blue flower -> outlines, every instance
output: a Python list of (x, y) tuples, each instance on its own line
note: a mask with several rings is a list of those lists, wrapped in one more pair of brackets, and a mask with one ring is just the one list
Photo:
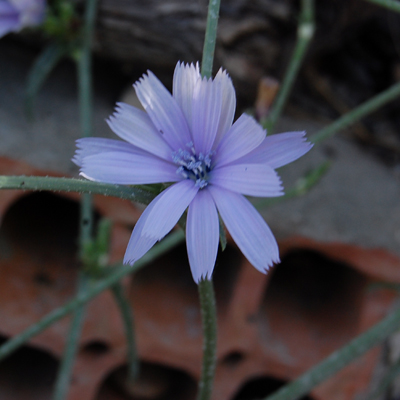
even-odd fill
[(312, 145), (306, 141), (304, 132), (292, 132), (268, 136), (263, 128), (250, 116), (243, 114), (233, 123), (236, 104), (235, 92), (231, 80), (226, 72), (221, 69), (213, 80), (201, 77), (198, 65), (178, 63), (174, 74), (172, 95), (150, 71), (134, 85), (138, 97), (146, 112), (119, 102), (113, 116), (109, 118), (108, 123), (112, 130), (127, 142), (98, 138), (85, 138), (77, 141), (78, 148), (73, 161), (81, 167), (81, 175), (90, 180), (126, 185), (161, 183), (173, 183), (149, 204), (136, 224), (125, 254), (124, 263), (133, 264), (170, 231), (187, 208), (186, 238), (188, 257), (193, 277), (196, 283), (203, 279), (211, 279), (219, 243), (219, 214), (233, 239), (252, 265), (264, 273), (275, 263), (279, 262), (279, 253), (276, 241), (267, 224), (249, 201), (243, 196), (271, 197), (283, 195), (283, 190), (280, 179), (274, 169), (295, 160), (310, 150)]
[(17, 32), (26, 27), (39, 25), (44, 20), (46, 4), (45, 0), (0, 0), (0, 37), (1, 37), (11, 32)]

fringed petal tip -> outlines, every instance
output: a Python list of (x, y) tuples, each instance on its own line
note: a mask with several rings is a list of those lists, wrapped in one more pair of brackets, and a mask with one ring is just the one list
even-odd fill
[(125, 258), (124, 256), (123, 263), (124, 265), (128, 265), (132, 267), (136, 261), (136, 260), (128, 258)]
[(209, 274), (203, 275), (202, 275), (198, 277), (196, 277), (193, 275), (194, 282), (198, 285), (201, 281), (205, 281), (206, 280), (211, 281), (212, 277), (212, 273)]
[(176, 66), (175, 69), (175, 73), (177, 73), (181, 70), (190, 70), (194, 72), (200, 76), (200, 71), (199, 62), (193, 63), (194, 62), (190, 63), (181, 61), (178, 61)]
[(74, 164), (80, 167), (82, 167), (83, 159), (83, 148), (82, 139), (84, 138), (80, 138), (75, 141), (76, 145), (77, 149), (76, 147), (75, 153), (71, 160)]
[(266, 267), (260, 268), (255, 266), (256, 269), (260, 272), (264, 274), (265, 274), (269, 273), (272, 268), (278, 264), (280, 264), (280, 257), (273, 259), (272, 258)]

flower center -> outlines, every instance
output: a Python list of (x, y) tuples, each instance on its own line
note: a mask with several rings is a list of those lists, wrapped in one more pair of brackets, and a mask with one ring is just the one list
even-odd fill
[(187, 145), (190, 150), (184, 150), (180, 149), (173, 153), (173, 161), (176, 165), (180, 165), (176, 172), (181, 175), (186, 179), (190, 179), (194, 181), (196, 186), (201, 189), (208, 185), (208, 174), (211, 169), (211, 160), (212, 152), (211, 152), (204, 156), (201, 152), (198, 156), (196, 153), (193, 143), (188, 143)]

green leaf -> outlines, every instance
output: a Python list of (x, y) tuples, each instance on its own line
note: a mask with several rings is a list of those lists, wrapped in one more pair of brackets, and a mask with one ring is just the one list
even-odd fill
[(64, 55), (68, 54), (68, 50), (67, 46), (57, 43), (53, 43), (46, 47), (36, 60), (31, 69), (28, 76), (25, 103), (26, 101), (26, 111), (29, 118), (33, 118), (33, 103), (35, 98), (46, 79)]

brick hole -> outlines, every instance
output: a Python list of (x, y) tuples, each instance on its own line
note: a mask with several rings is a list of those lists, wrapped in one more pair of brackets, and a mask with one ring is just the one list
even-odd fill
[(346, 343), (358, 332), (358, 323), (361, 312), (364, 292), (367, 282), (366, 277), (348, 265), (329, 258), (320, 253), (309, 250), (298, 249), (290, 252), (283, 257), (281, 262), (272, 272), (272, 276), (264, 297), (261, 308), (262, 326), (261, 332), (266, 336), (266, 340), (273, 338), (267, 346), (274, 347), (277, 352), (288, 359), (292, 357), (299, 357), (303, 359), (305, 364), (312, 363), (324, 355)]
[[(197, 286), (194, 282), (191, 273), (187, 255), (186, 243), (178, 246), (142, 269), (135, 274), (134, 285), (151, 285), (154, 281), (162, 282), (165, 287), (173, 288), (174, 293), (178, 295), (180, 291), (182, 295), (189, 296), (192, 304), (198, 304), (198, 295)], [(218, 307), (224, 307), (229, 302), (237, 275), (243, 258), (239, 250), (228, 243), (224, 252), (220, 250), (217, 257), (216, 264), (213, 274), (213, 280)]]
[(110, 345), (107, 343), (103, 341), (99, 340), (93, 340), (83, 346), (80, 351), (81, 353), (85, 353), (85, 355), (87, 355), (95, 357), (102, 356), (106, 354), (110, 351)]
[[(80, 206), (78, 202), (47, 192), (28, 194), (20, 198), (10, 206), (4, 215), (0, 229), (0, 249), (7, 248), (6, 253), (0, 252), (0, 258), (6, 261), (15, 256), (28, 258), (33, 263), (40, 265), (55, 263), (60, 266), (64, 266), (70, 269), (77, 266), (78, 239)], [(32, 279), (38, 285), (47, 286), (51, 285), (55, 278), (52, 272), (43, 267), (34, 272)], [(95, 212), (95, 221), (99, 219), (99, 214)]]
[(238, 351), (232, 351), (224, 357), (223, 358), (221, 362), (224, 366), (231, 368), (237, 367), (245, 358), (245, 356), (242, 352)]
[(78, 220), (79, 218), (79, 203), (47, 192), (28, 194), (20, 198), (14, 203), (9, 208), (5, 214), (2, 223), (1, 230), (2, 242), (6, 241), (13, 251), (27, 253), (31, 257), (38, 259), (58, 258), (63, 260), (65, 256), (70, 260), (75, 257), (77, 250)]
[(194, 379), (180, 370), (156, 364), (143, 362), (140, 366), (139, 378), (132, 384), (126, 381), (127, 373), (127, 366), (120, 367), (110, 373), (99, 388), (98, 393), (94, 400), (191, 400), (195, 399), (197, 390), (197, 385)]
[[(250, 380), (242, 385), (235, 397), (233, 397), (233, 400), (260, 400), (273, 393), (283, 386), (287, 382), (270, 377), (258, 377)], [(300, 397), (300, 400), (312, 400), (312, 398), (308, 396)]]
[(174, 293), (180, 292), (185, 293), (191, 297), (193, 297), (193, 300), (197, 299), (197, 287), (192, 278), (186, 252), (186, 244), (181, 244), (157, 259), (147, 265), (136, 273), (135, 273), (133, 282), (134, 286), (150, 286), (157, 282), (162, 282), (164, 287), (169, 288), (173, 288)]
[[(62, 196), (44, 192), (23, 195), (13, 202), (4, 214), (0, 228), (0, 266), (2, 273), (2, 281), (0, 293), (0, 308), (6, 320), (5, 323), (11, 331), (22, 329), (26, 323), (32, 323), (46, 313), (68, 300), (75, 291), (79, 264), (77, 255), (80, 206), (79, 203)], [(5, 254), (1, 251), (4, 247), (7, 250)], [(14, 321), (21, 321), (20, 325)]]
[(224, 251), (219, 250), (213, 275), (213, 279), (217, 304), (219, 308), (223, 310), (224, 307), (228, 306), (229, 302), (234, 290), (240, 267), (244, 259), (243, 255), (237, 247), (228, 243)]
[[(0, 363), (0, 396), (1, 400), (28, 400), (37, 399), (44, 400), (51, 399), (55, 380), (59, 363), (54, 357), (45, 351), (33, 348), (29, 346), (23, 346)], [(0, 344), (5, 343), (6, 339), (4, 336), (0, 338)]]

